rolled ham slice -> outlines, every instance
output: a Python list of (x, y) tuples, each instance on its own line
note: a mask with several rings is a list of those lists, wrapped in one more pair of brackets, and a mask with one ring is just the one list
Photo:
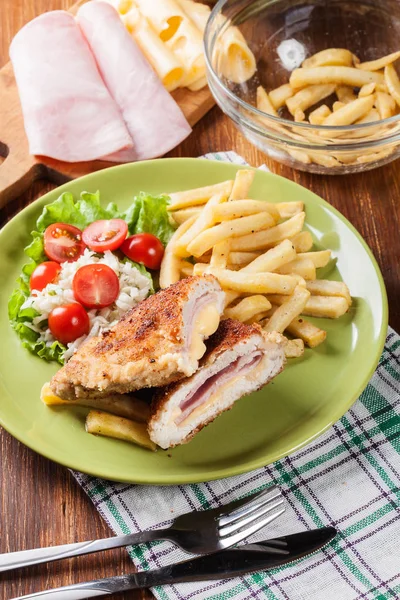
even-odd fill
[[(104, 82), (119, 108), (133, 141), (133, 150), (122, 152), (123, 160), (142, 160), (161, 156), (176, 146), (190, 134), (191, 129), (178, 105), (166, 90), (137, 45), (124, 26), (116, 10), (109, 4), (96, 0), (82, 5), (77, 14), (77, 20), (92, 50)], [(108, 159), (119, 160), (118, 155)]]
[[(88, 161), (123, 150), (127, 151), (133, 147), (132, 139), (117, 106), (103, 82), (94, 58), (82, 33), (73, 16), (63, 11), (52, 11), (36, 18), (20, 30), (11, 43), (10, 54), (20, 95), (25, 127), (31, 154), (42, 155), (69, 162)], [(103, 42), (106, 48), (108, 44), (108, 37), (104, 36)]]

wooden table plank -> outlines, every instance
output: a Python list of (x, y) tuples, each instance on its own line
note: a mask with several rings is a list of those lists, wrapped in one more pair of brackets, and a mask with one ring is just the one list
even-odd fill
[[(326, 177), (297, 172), (269, 161), (245, 140), (218, 108), (214, 108), (195, 128), (192, 136), (168, 156), (196, 156), (212, 151), (234, 149), (250, 163), (256, 166), (266, 162), (272, 171), (291, 179), (320, 195), (341, 211), (361, 233), (372, 249), (381, 267), (388, 291), (391, 325), (400, 330), (400, 295), (399, 291), (400, 271), (400, 180), (398, 176), (399, 162), (374, 171), (359, 175)], [(0, 491), (1, 521), (0, 552), (102, 537), (110, 534), (110, 530), (100, 518), (88, 499), (67, 470), (25, 448), (5, 431), (0, 431), (0, 461), (1, 483)], [(100, 577), (132, 572), (133, 568), (124, 549), (42, 566), (0, 576), (1, 597), (5, 599), (52, 587)], [(8, 61), (8, 46), (12, 37), (23, 24), (45, 10), (69, 7), (71, 0), (2, 0), (0, 15), (0, 67)], [(1, 223), (5, 222), (23, 207), (51, 188), (50, 184), (38, 180), (29, 192), (1, 212)], [(153, 598), (149, 592), (122, 594), (115, 598), (134, 600)]]

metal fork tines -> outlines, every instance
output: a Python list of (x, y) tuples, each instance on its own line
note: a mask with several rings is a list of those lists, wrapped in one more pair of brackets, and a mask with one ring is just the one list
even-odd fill
[(224, 515), (219, 518), (219, 533), (224, 549), (236, 544), (243, 539), (243, 532), (245, 532), (245, 537), (249, 537), (268, 524), (285, 511), (284, 504), (284, 500), (281, 493), (278, 488), (274, 487), (262, 492), (241, 508)]
[(0, 555), (0, 572), (41, 563), (97, 552), (104, 550), (158, 540), (167, 540), (175, 544), (188, 553), (199, 554), (208, 554), (231, 547), (260, 530), (284, 512), (284, 501), (279, 490), (274, 486), (232, 502), (224, 506), (212, 509), (184, 514), (176, 518), (169, 528), (143, 531), (138, 533), (97, 540), (3, 554)]

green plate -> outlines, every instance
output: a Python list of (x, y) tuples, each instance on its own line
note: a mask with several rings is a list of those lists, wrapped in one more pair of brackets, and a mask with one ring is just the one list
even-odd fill
[(306, 205), (306, 223), (314, 238), (316, 248), (332, 248), (337, 261), (324, 276), (334, 279), (342, 279), (349, 285), (354, 301), (349, 313), (338, 320), (319, 319), (315, 321), (328, 332), (327, 341), (314, 350), (306, 350), (303, 358), (289, 361), (286, 370), (263, 390), (243, 399), (201, 432), (188, 444), (169, 451), (150, 452), (128, 443), (89, 435), (84, 431), (85, 409), (48, 408), (40, 402), (41, 385), (55, 373), (57, 366), (45, 362), (22, 348), (7, 319), (7, 301), (24, 262), (23, 248), (30, 240), (30, 232), (44, 205), (53, 201), (65, 190), (78, 194), (83, 190), (100, 191), (103, 203), (116, 202), (120, 208), (127, 208), (133, 195), (142, 190), (155, 194), (197, 187), (233, 178), (239, 167), (226, 163), (195, 159), (165, 159), (114, 167), (69, 183), (49, 193), (19, 213), (0, 233), (1, 260), (0, 267), (1, 292), (0, 325), (2, 356), (0, 364), (0, 424), (19, 440), (39, 453), (65, 466), (107, 479), (134, 483), (167, 484), (197, 482), (236, 475), (270, 463), (298, 449), (320, 435), (345, 413), (365, 387), (377, 364), (383, 347), (388, 322), (387, 299), (381, 273), (366, 243), (343, 216), (323, 200), (299, 185), (275, 175), (257, 171), (251, 192), (252, 197), (278, 202), (301, 199)]

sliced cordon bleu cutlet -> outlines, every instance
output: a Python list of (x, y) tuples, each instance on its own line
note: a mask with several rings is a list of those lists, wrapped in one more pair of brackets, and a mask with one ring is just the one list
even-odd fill
[(284, 339), (279, 333), (264, 333), (258, 324), (248, 325), (231, 319), (222, 320), (217, 331), (207, 342), (207, 351), (200, 362), (200, 366), (197, 372), (187, 379), (172, 384), (159, 390), (153, 399), (152, 408), (152, 415), (149, 421), (148, 429), (151, 440), (164, 449), (188, 442), (199, 430), (212, 421), (222, 412), (231, 408), (236, 400), (261, 388), (271, 381), (283, 368), (285, 363)]
[(159, 387), (191, 375), (198, 369), (198, 362), (206, 350), (204, 342), (218, 327), (224, 304), (224, 294), (216, 278), (210, 275), (199, 277), (189, 277), (149, 297), (127, 313), (113, 328), (85, 342), (64, 367), (60, 369), (50, 382), (52, 391), (65, 400), (106, 395), (113, 393), (123, 394), (148, 387)]

